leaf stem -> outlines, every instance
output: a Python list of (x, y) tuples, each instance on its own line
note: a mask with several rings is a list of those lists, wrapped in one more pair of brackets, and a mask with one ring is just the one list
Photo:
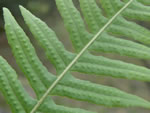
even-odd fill
[(48, 95), (56, 86), (59, 82), (65, 75), (69, 70), (76, 62), (92, 44), (104, 31), (119, 15), (121, 13), (131, 4), (133, 0), (130, 0), (129, 2), (125, 4), (123, 8), (122, 8), (108, 21), (95, 35), (85, 46), (76, 56), (72, 61), (65, 69), (57, 78), (48, 89), (44, 94), (33, 108), (31, 112), (29, 113), (34, 113), (42, 103)]

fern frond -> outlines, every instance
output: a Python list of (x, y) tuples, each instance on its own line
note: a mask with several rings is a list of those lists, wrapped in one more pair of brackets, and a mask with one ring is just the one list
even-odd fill
[[(37, 101), (27, 94), (27, 93), (24, 89), (22, 85), (18, 79), (16, 73), (2, 57), (0, 55), (0, 90), (3, 94), (4, 95), (6, 100), (10, 106), (12, 113), (29, 113)], [(61, 106), (53, 104), (54, 103), (45, 102), (42, 106), (41, 105), (36, 113), (55, 113), (89, 113), (95, 113), (93, 112), (87, 111), (79, 109), (74, 109)], [(50, 99), (49, 97), (48, 99)]]
[[(30, 111), (33, 106), (36, 102), (36, 101), (29, 96), (24, 90), (24, 89), (21, 84), (20, 81), (17, 80), (17, 76), (15, 72), (7, 63), (1, 56), (0, 59), (0, 65), (1, 65), (0, 69), (1, 69), (0, 73), (1, 77), (0, 88), (8, 102), (12, 109), (12, 112), (15, 113), (25, 113)], [(128, 94), (126, 94), (114, 88), (110, 88), (103, 86), (91, 84), (89, 82), (85, 82), (77, 81), (71, 80), (73, 81), (69, 81), (66, 85), (66, 83), (62, 84), (68, 86), (76, 87), (76, 89), (84, 88), (86, 91), (85, 93), (84, 91), (84, 96), (80, 90), (77, 90), (77, 91), (79, 95), (76, 93), (76, 97), (77, 96), (82, 95), (82, 99), (84, 99), (87, 97), (89, 100), (90, 93), (86, 90), (91, 90), (93, 93), (92, 98), (95, 94), (94, 93), (94, 89), (96, 93), (97, 91), (97, 95), (104, 92), (103, 96), (104, 94), (117, 96), (117, 94), (121, 98), (124, 96), (126, 101), (127, 101), (127, 103), (129, 98), (131, 102), (131, 97), (136, 103), (138, 102), (137, 107), (139, 104), (141, 105), (139, 106), (146, 104), (144, 105), (148, 105), (147, 102), (142, 99), (139, 98)], [(52, 103), (51, 107), (49, 103), (45, 104), (40, 107), (39, 111), (41, 111), (45, 113), (68, 113), (79, 113), (77, 112), (84, 113), (94, 113), (92, 112), (88, 112), (84, 110), (79, 109), (75, 109), (67, 108), (62, 106), (54, 105)], [(68, 90), (68, 88), (66, 88), (66, 93), (64, 87), (61, 87), (60, 85), (60, 89), (58, 88), (57, 87), (55, 91), (57, 95), (62, 89), (62, 92), (64, 93), (60, 93), (66, 95), (64, 94), (74, 93), (76, 90), (73, 89), (70, 93)], [(127, 104), (130, 106), (132, 106), (132, 104)], [(96, 98), (94, 99), (98, 99), (98, 98), (100, 95)], [(96, 100), (98, 103), (101, 102)], [(110, 97), (106, 99), (108, 99), (112, 96), (108, 96)], [(10, 91), (8, 88), (10, 88), (11, 87)], [(114, 102), (113, 100), (112, 98), (112, 102)], [(105, 101), (104, 99), (101, 100)], [(7, 75), (7, 77), (4, 76)], [(115, 99), (114, 99), (115, 101), (117, 100)], [(119, 101), (118, 99), (117, 103)], [(143, 102), (141, 104), (139, 103)], [(75, 94), (73, 94), (74, 95), (75, 97)], [(80, 97), (81, 100), (81, 96)], [(92, 100), (94, 100), (93, 98)], [(137, 101), (138, 99), (139, 101)], [(111, 106), (110, 104), (109, 106)], [(20, 106), (21, 105), (23, 106)]]
[[(101, 101), (97, 101), (98, 98), (102, 96), (99, 95), (107, 95), (108, 93), (108, 98), (112, 98), (111, 97), (109, 94), (109, 86), (107, 92), (105, 93), (101, 93), (99, 92), (103, 92), (103, 88), (98, 88), (102, 86), (92, 84), (94, 83), (84, 82), (86, 81), (81, 81), (71, 77), (67, 78), (69, 74), (68, 73), (65, 81), (65, 79), (59, 83), (62, 85), (59, 85), (58, 83), (58, 87), (56, 87), (52, 93), (52, 94), (56, 95), (65, 96), (75, 99), (82, 100), (90, 102), (97, 104), (103, 104), (106, 106), (124, 106), (126, 105), (121, 105), (116, 102), (115, 104), (110, 101), (109, 99), (104, 101), (108, 101), (109, 104), (101, 103)], [(46, 41), (48, 43), (55, 42), (60, 43), (57, 38), (54, 32), (49, 32), (52, 31), (46, 24), (39, 19), (37, 18), (24, 8), (20, 6), (22, 14), (26, 23), (34, 36), (40, 44), (44, 49), (46, 53), (47, 56), (51, 56), (55, 55), (46, 49), (48, 48), (52, 48), (51, 51), (55, 51), (55, 47), (57, 47), (57, 45), (53, 46), (52, 44), (46, 44)], [(116, 68), (116, 70), (119, 74), (120, 71), (117, 71), (118, 68), (125, 69), (126, 69), (127, 72), (130, 72), (130, 70), (138, 70), (142, 72), (139, 75), (145, 70), (149, 71), (148, 69), (141, 67), (132, 65), (128, 66), (127, 67), (128, 64), (122, 62), (116, 62), (116, 61), (101, 57), (89, 56), (83, 56), (75, 65), (72, 70), (76, 71), (81, 72), (80, 69), (82, 69), (85, 71), (83, 72), (88, 72), (89, 68), (87, 70), (86, 67), (90, 67), (90, 70), (94, 69), (94, 65), (100, 67), (100, 65), (105, 65), (105, 66), (107, 70), (107, 66), (110, 66)], [(63, 44), (58, 44), (60, 45), (57, 55), (59, 56), (61, 56), (56, 59), (48, 57), (56, 67), (57, 69), (57, 65), (61, 64), (62, 63), (66, 63), (61, 61), (61, 57), (64, 55), (65, 58), (69, 60), (68, 62), (72, 60), (74, 58), (75, 54), (67, 52), (62, 45)], [(91, 100), (88, 94), (95, 95), (96, 98)], [(106, 70), (105, 72), (109, 73), (106, 75), (110, 75), (112, 74), (110, 71)], [(94, 93), (94, 91), (92, 90), (94, 87), (92, 87), (93, 85), (95, 86), (95, 90), (95, 91), (99, 91)], [(115, 90), (114, 93), (113, 91), (115, 97), (117, 94), (119, 97), (119, 93), (115, 93)], [(85, 93), (87, 89), (89, 89), (88, 93)], [(148, 79), (142, 77), (141, 78), (145, 79), (143, 80), (148, 80)], [(42, 38), (45, 42), (42, 42), (41, 40)], [(116, 74), (116, 73), (113, 73), (114, 77)], [(79, 69), (74, 67), (78, 67), (79, 65)], [(123, 70), (122, 75), (124, 72)], [(87, 62), (88, 60), (89, 64)], [(82, 67), (85, 66), (85, 68)], [(101, 71), (100, 69), (101, 73), (103, 70)], [(147, 73), (144, 74), (147, 75)], [(36, 34), (39, 33), (38, 35)], [(112, 91), (114, 90), (113, 88)]]
[[(121, 17), (117, 19), (116, 19), (114, 23), (107, 29), (107, 32), (116, 36), (122, 36), (126, 37), (131, 38), (145, 44), (149, 44), (150, 43), (149, 34), (150, 36), (150, 31), (146, 29), (145, 28), (138, 25), (133, 22), (125, 20), (125, 19)], [(93, 33), (97, 32), (99, 28), (100, 29), (102, 25), (97, 24), (104, 21), (107, 22), (107, 21), (102, 14), (103, 13), (99, 13), (100, 11), (100, 9), (94, 1), (95, 0), (90, 0), (88, 1), (84, 0), (80, 0), (80, 3), (81, 9), (84, 15), (86, 21), (92, 33), (93, 31)], [(109, 6), (108, 4), (112, 5), (112, 3), (108, 0), (101, 0), (102, 4), (101, 4), (104, 8), (107, 15), (107, 12), (109, 12)], [(96, 26), (94, 28), (90, 27), (92, 26)], [(112, 13), (112, 9), (113, 10), (112, 8), (110, 13)], [(117, 5), (113, 6), (116, 7), (116, 6)], [(103, 19), (103, 20), (101, 19), (102, 17)], [(105, 3), (106, 1), (106, 5)], [(109, 18), (108, 16), (107, 18)], [(95, 29), (96, 27), (97, 29)], [(109, 13), (108, 14), (109, 16)], [(129, 26), (131, 27), (128, 27)]]
[[(119, 39), (109, 35), (105, 33), (90, 47), (90, 50), (100, 52), (113, 53), (117, 53), (122, 55), (135, 57), (137, 58), (148, 59), (150, 58), (149, 55), (150, 48), (146, 47), (146, 46), (135, 43), (131, 41)], [(85, 42), (81, 45), (80, 43), (80, 48), (87, 43), (87, 41), (91, 39), (94, 35), (91, 34), (86, 31), (83, 21), (79, 13), (73, 5), (73, 3), (70, 3), (68, 6), (68, 1), (64, 1), (60, 4), (59, 0), (58, 3), (56, 1), (59, 11), (63, 18), (69, 33), (72, 41), (78, 38), (81, 38), (77, 40), (82, 40), (82, 42)], [(94, 28), (88, 27), (94, 30), (91, 31), (93, 32), (98, 32), (96, 31), (102, 27), (107, 21), (104, 16), (101, 15), (100, 10), (96, 4), (94, 0), (81, 0), (80, 3), (82, 11), (83, 9), (84, 16), (87, 21), (88, 25), (93, 27)], [(111, 33), (113, 32), (118, 35), (118, 34), (123, 35), (130, 37), (133, 35), (133, 37), (143, 41), (145, 39), (140, 37), (141, 34), (137, 32), (135, 33), (134, 31), (132, 34), (126, 30), (129, 25), (129, 24), (125, 23), (123, 24), (127, 24), (124, 28), (126, 29), (121, 29), (120, 27), (116, 26), (115, 25), (115, 29), (109, 28)], [(80, 32), (80, 36), (76, 35), (71, 35), (73, 34), (72, 31), (81, 31), (77, 33), (79, 34)], [(148, 33), (144, 42), (148, 43), (149, 37)], [(143, 31), (143, 30), (139, 28), (137, 31)], [(65, 12), (68, 12), (69, 16), (68, 14), (67, 17)], [(75, 11), (70, 12), (72, 8)], [(132, 26), (136, 29), (138, 27), (136, 26)], [(73, 44), (75, 49), (76, 49), (76, 45)], [(73, 14), (73, 15), (71, 14), (72, 12)], [(80, 24), (77, 23), (80, 22)], [(74, 33), (78, 34), (75, 32), (74, 32)], [(121, 34), (119, 33), (122, 32)], [(145, 51), (148, 50), (147, 52)]]
[[(137, 66), (129, 65), (119, 61), (110, 60), (106, 58), (100, 57), (96, 57), (91, 55), (89, 58), (81, 58), (84, 60), (81, 64), (80, 60), (74, 67), (75, 68), (71, 70), (90, 74), (102, 75), (106, 75), (110, 76), (123, 78), (140, 80), (144, 80), (149, 81), (150, 79), (148, 69), (147, 70), (146, 67), (144, 71), (142, 66), (141, 69), (138, 69), (141, 67)], [(146, 46), (129, 41), (116, 38), (113, 37), (108, 35), (109, 34), (104, 34), (90, 47), (92, 48), (91, 50), (103, 51), (108, 52), (120, 53), (122, 55), (133, 56), (138, 58), (140, 57), (139, 55), (144, 56), (140, 58), (142, 58), (147, 57), (149, 60), (149, 52), (150, 48), (146, 47)], [(75, 9), (76, 9), (73, 5), (73, 3), (69, 0), (59, 0), (61, 1), (56, 2), (59, 10), (63, 18), (67, 25), (66, 24), (67, 29), (71, 29), (67, 31), (71, 34), (70, 31), (74, 31), (72, 30), (76, 28), (76, 32), (77, 30), (77, 28), (82, 32), (79, 34), (83, 34), (86, 32), (85, 27), (80, 27), (81, 26), (81, 22), (79, 25), (77, 23), (82, 20), (81, 17)], [(88, 17), (90, 18), (94, 17), (94, 20), (92, 21), (96, 20), (97, 16), (94, 16), (95, 13), (95, 15), (99, 14), (98, 11), (101, 10), (97, 7), (95, 2), (93, 1), (95, 0), (80, 0), (81, 6), (85, 12), (86, 15), (91, 14), (93, 14)], [(85, 37), (77, 37), (78, 38), (80, 38), (83, 40), (87, 40), (88, 34), (86, 34)], [(78, 27), (73, 27), (70, 23), (71, 19), (73, 24), (74, 21), (74, 25), (78, 26)], [(141, 52), (144, 52), (145, 50), (145, 55), (144, 53), (138, 53), (139, 52), (141, 48)], [(140, 70), (142, 69), (143, 70), (138, 74), (138, 70)], [(73, 37), (71, 40), (75, 39), (77, 38), (76, 37), (70, 36)], [(67, 15), (66, 17), (66, 13), (64, 12), (68, 12), (69, 16)], [(94, 24), (97, 26), (98, 21)], [(146, 77), (147, 75), (147, 78), (144, 77), (144, 72)], [(74, 11), (70, 12), (72, 8)], [(90, 38), (94, 35), (90, 35), (90, 37), (88, 38)], [(92, 9), (88, 9), (88, 5), (90, 8)], [(91, 26), (95, 26), (91, 23)], [(82, 26), (84, 26), (83, 23), (82, 21)], [(126, 32), (129, 33), (127, 31), (123, 31), (126, 33)], [(95, 11), (90, 11), (92, 10), (97, 10)], [(147, 50), (149, 51), (146, 52), (146, 49)], [(73, 13), (73, 15), (70, 14)], [(135, 73), (133, 71), (134, 69)], [(147, 71), (148, 73), (148, 74), (146, 73)], [(99, 22), (101, 21), (100, 19)], [(98, 65), (93, 65), (96, 64)], [(123, 65), (123, 69), (122, 67)]]
[[(48, 71), (42, 64), (38, 58), (33, 47), (30, 42), (26, 35), (19, 25), (17, 23), (11, 14), (8, 9), (4, 9), (5, 23), (5, 27), (7, 35), (8, 41), (12, 49), (12, 51), (15, 57), (17, 62), (24, 73), (28, 79), (37, 96), (37, 98), (40, 98), (47, 89), (47, 88), (52, 82), (55, 78), (52, 74), (48, 72)], [(54, 110), (57, 113), (61, 112), (59, 111), (66, 113), (70, 112), (71, 113), (78, 113), (79, 111), (85, 113), (85, 112), (90, 113), (90, 112), (83, 110), (79, 109), (75, 109), (58, 106), (55, 105), (51, 98), (48, 97), (44, 103), (46, 103), (47, 104), (43, 106), (45, 110), (45, 106), (53, 105), (53, 108), (47, 108), (45, 112), (49, 112), (53, 113)], [(42, 109), (41, 107), (40, 110)]]
[[(76, 99), (81, 100), (88, 101), (97, 104), (104, 104), (108, 106), (116, 106), (117, 104), (118, 103), (114, 104), (111, 102), (109, 102), (109, 99), (104, 101), (108, 101), (109, 104), (101, 103), (101, 101), (97, 101), (98, 98), (102, 96), (99, 95), (107, 95), (102, 93), (97, 93), (99, 92), (103, 92), (103, 88), (99, 88), (102, 86), (98, 85), (94, 85), (95, 84), (91, 83), (75, 79), (76, 78), (68, 78), (66, 77), (67, 79), (59, 83), (62, 85), (57, 85), (59, 86), (55, 88), (52, 94), (56, 95), (65, 96)], [(54, 48), (50, 50), (53, 51), (55, 51), (55, 47), (57, 47), (57, 45), (54, 46), (50, 44), (49, 45), (44, 42), (50, 43), (53, 38), (54, 38), (53, 42), (59, 42), (54, 32), (47, 32), (52, 30), (51, 29), (47, 27), (47, 25), (40, 20), (34, 16), (28, 11), (25, 8), (21, 7), (22, 14), (27, 24), (34, 36), (39, 42), (45, 50), (46, 54), (49, 56), (54, 56), (52, 55), (54, 54), (49, 51), (47, 51), (47, 48)], [(74, 55), (70, 53), (70, 54), (67, 55), (67, 52), (62, 45), (59, 44), (60, 48), (59, 50), (63, 49), (63, 52), (60, 51), (57, 53), (59, 57), (60, 53), (62, 53), (60, 57), (57, 58), (57, 60), (52, 58), (49, 59), (54, 62), (51, 62), (58, 65), (63, 63), (65, 62), (56, 62), (61, 60), (61, 58), (59, 58), (63, 55), (65, 55), (66, 60), (72, 58), (70, 59), (73, 59)], [(83, 57), (83, 59), (81, 59), (81, 62), (85, 62), (83, 61), (85, 58), (85, 61), (90, 59), (91, 63), (92, 61), (94, 62), (93, 64), (96, 62), (100, 62), (96, 60), (100, 58), (95, 58), (95, 56), (92, 60), (92, 57)], [(95, 94), (95, 99), (92, 99), (92, 101), (89, 97), (90, 94), (94, 96)], [(111, 97), (109, 94), (109, 86), (108, 89), (106, 92), (108, 94), (108, 98), (112, 98)], [(94, 91), (92, 90), (94, 87), (92, 87), (93, 85), (95, 86), (95, 90), (95, 91), (99, 91), (94, 93)], [(118, 94), (120, 93), (115, 93), (116, 91), (114, 90), (114, 96), (120, 95)], [(47, 31), (44, 38), (44, 32), (42, 31)], [(89, 89), (88, 93), (85, 93), (87, 89)], [(46, 40), (43, 42), (40, 39)], [(117, 68), (122, 66), (119, 65)], [(101, 62), (104, 60), (102, 58)], [(39, 33), (37, 36), (37, 32)], [(66, 58), (69, 57), (71, 57), (70, 58)], [(86, 64), (87, 66), (89, 65), (87, 64)], [(128, 96), (129, 95), (125, 96), (128, 97)], [(107, 62), (106, 64), (108, 64)], [(114, 65), (113, 63), (112, 65)], [(81, 64), (80, 66), (82, 66)], [(124, 67), (126, 67), (125, 65)], [(131, 68), (130, 66), (129, 68)], [(126, 95), (125, 93), (124, 95)], [(123, 104), (122, 106), (124, 106)], [(79, 61), (80, 63), (80, 60)]]
[(103, 28), (99, 30), (96, 34), (83, 48), (69, 64), (64, 70), (57, 78), (48, 89), (40, 99), (33, 109), (32, 109), (31, 113), (34, 113), (37, 109), (42, 103), (46, 98), (51, 91), (56, 87), (60, 80), (61, 81), (65, 75), (77, 61), (84, 53), (88, 48), (89, 46), (93, 44), (93, 43), (98, 37), (99, 36), (103, 33), (105, 29), (107, 29), (108, 26), (117, 18), (119, 14), (125, 10), (128, 6), (129, 5), (132, 3), (132, 0), (130, 0), (127, 4), (114, 15), (104, 26), (105, 27), (101, 27)]
[[(132, 65), (134, 64), (125, 63), (120, 61), (112, 60), (102, 57), (98, 57), (91, 55), (87, 55), (82, 58), (75, 65), (72, 70), (72, 71), (76, 71), (85, 73), (101, 75), (106, 75), (110, 76), (117, 77), (132, 79), (147, 81), (150, 81), (150, 75), (149, 77), (150, 72), (149, 69), (140, 66)], [(45, 50), (45, 51), (48, 57), (49, 56), (57, 55), (63, 58), (65, 60), (61, 61), (60, 62), (61, 58), (57, 57), (57, 59), (51, 57), (49, 58), (55, 66), (57, 69), (57, 65), (65, 63), (65, 65), (58, 69), (64, 69), (67, 63), (66, 63), (62, 61), (66, 61), (68, 62), (72, 60), (73, 59), (75, 55), (66, 51), (62, 45), (58, 40), (54, 32), (47, 32), (52, 30), (48, 27), (48, 26), (25, 9), (23, 8), (21, 8), (22, 14), (27, 24), (34, 36), (39, 42)], [(121, 52), (121, 54), (125, 51), (129, 56), (130, 52), (131, 54), (137, 56), (141, 55), (143, 56), (142, 58), (146, 57), (149, 58), (149, 48), (140, 44), (132, 43), (130, 40), (130, 43), (128, 43), (129, 41), (124, 40), (120, 41), (121, 40), (116, 38), (116, 40), (116, 42), (114, 37), (113, 43), (116, 49), (115, 51)], [(59, 45), (58, 54), (54, 54), (54, 53), (50, 51), (55, 51), (55, 49), (48, 50), (50, 49), (47, 48), (56, 48), (57, 46), (55, 43), (54, 46), (50, 44), (53, 40), (54, 44), (55, 42), (59, 43)], [(131, 49), (126, 50), (124, 46), (121, 46), (124, 45), (125, 43), (128, 48), (133, 46), (135, 47), (137, 51), (135, 51)], [(107, 35), (106, 34), (101, 37), (100, 41), (107, 38), (106, 37)], [(111, 42), (111, 39), (109, 35), (107, 39), (108, 41), (106, 42)], [(108, 47), (111, 47), (107, 44), (105, 44), (109, 50), (113, 49)], [(104, 45), (103, 40), (101, 45), (96, 43), (100, 47)], [(42, 43), (40, 39), (46, 40)], [(121, 45), (118, 47), (117, 48), (115, 44)], [(44, 32), (42, 31), (47, 31), (44, 36)], [(96, 47), (95, 43), (92, 45)], [(141, 49), (141, 53), (139, 55), (138, 51), (139, 53)], [(37, 36), (37, 32), (39, 33)], [(120, 48), (119, 47), (122, 47), (122, 49)], [(46, 43), (50, 42), (49, 43), (49, 44)], [(128, 51), (131, 50), (131, 52)], [(146, 51), (148, 52), (143, 52)]]
[[(130, 79), (146, 81), (150, 81), (150, 70), (144, 67), (115, 60), (113, 60), (100, 56), (95, 56), (91, 54), (91, 51), (114, 53), (126, 56), (129, 56), (142, 59), (149, 59), (150, 48), (145, 45), (150, 44), (150, 31), (132, 22), (125, 19), (147, 20), (148, 20), (149, 16), (148, 12), (150, 8), (144, 5), (149, 3), (134, 0), (134, 1), (127, 9), (127, 6), (132, 2), (116, 0), (101, 0), (101, 4), (105, 12), (104, 12), (99, 8), (94, 0), (80, 0), (80, 5), (85, 19), (89, 27), (90, 33), (86, 30), (83, 19), (81, 17), (79, 12), (75, 7), (72, 0), (56, 0), (57, 6), (64, 20), (65, 26), (68, 31), (76, 53), (72, 53), (66, 50), (62, 44), (58, 39), (54, 31), (49, 28), (45, 23), (36, 17), (20, 5), (20, 9), (25, 21), (35, 38), (44, 50), (48, 58), (52, 63), (55, 66), (58, 77), (55, 76), (47, 70), (37, 56), (35, 51), (30, 41), (22, 29), (17, 23), (14, 18), (8, 10), (4, 7), (4, 15), (5, 25), (8, 41), (11, 47), (17, 63), (29, 81), (37, 96), (37, 100), (31, 97), (22, 89), (20, 94), (19, 92), (22, 87), (16, 76), (11, 80), (12, 76), (7, 70), (11, 69), (11, 71), (15, 76), (16, 74), (4, 59), (0, 58), (0, 75), (2, 83), (0, 83), (0, 89), (15, 113), (23, 113), (28, 112), (32, 113), (36, 111), (36, 113), (40, 112), (49, 113), (94, 113), (83, 109), (70, 108), (55, 104), (50, 95), (65, 96), (76, 100), (87, 101), (96, 104), (111, 107), (131, 107), (135, 106), (140, 107), (150, 108), (150, 102), (134, 95), (129, 94), (112, 87), (96, 84), (84, 80), (80, 80), (74, 77), (71, 73), (73, 71), (90, 74), (102, 75)], [(10, 90), (13, 100), (17, 103), (18, 109), (8, 96), (7, 92), (1, 87), (6, 87), (6, 89)], [(122, 36), (128, 37), (143, 43), (143, 44), (136, 43), (132, 41), (116, 38)], [(7, 65), (7, 68), (3, 67), (3, 63)], [(119, 14), (126, 8), (122, 15)], [(19, 86), (17, 90), (12, 90), (18, 86)], [(87, 53), (80, 57), (85, 51)], [(22, 93), (26, 96), (21, 97)], [(137, 12), (139, 8), (142, 11)], [(130, 16), (131, 12), (134, 17)], [(4, 80), (7, 84), (3, 84)], [(107, 28), (109, 24), (111, 26), (108, 28)], [(107, 9), (111, 7), (113, 9)], [(141, 12), (145, 12), (142, 15)], [(15, 82), (17, 84), (11, 84)], [(106, 16), (102, 15), (105, 13)], [(102, 28), (99, 32), (97, 31)], [(101, 36), (97, 35), (101, 34)]]

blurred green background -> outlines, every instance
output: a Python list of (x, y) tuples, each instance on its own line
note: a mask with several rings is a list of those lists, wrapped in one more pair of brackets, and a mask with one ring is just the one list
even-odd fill
[[(67, 50), (74, 52), (70, 41), (69, 38), (67, 31), (65, 30), (63, 22), (56, 7), (55, 0), (0, 0), (0, 55), (2, 55), (17, 72), (22, 83), (31, 96), (35, 97), (34, 93), (30, 87), (27, 80), (26, 79), (23, 74), (19, 69), (12, 54), (11, 50), (7, 42), (6, 35), (4, 31), (3, 15), (2, 11), (2, 7), (6, 7), (10, 9), (10, 10), (24, 30), (29, 37), (36, 50), (39, 57), (43, 63), (49, 70), (51, 72), (55, 74), (55, 70), (54, 68), (46, 58), (43, 51), (39, 46), (37, 42), (33, 39), (33, 37), (25, 24), (19, 10), (18, 5), (22, 5), (28, 9), (34, 14), (40, 18), (48, 24), (56, 33), (59, 39), (64, 45)], [(131, 80), (115, 79), (108, 77), (99, 77), (92, 75), (93, 76), (76, 73), (73, 73), (74, 75), (75, 76), (82, 79), (91, 81), (97, 83), (115, 87), (127, 92), (137, 95), (144, 98), (148, 100), (150, 100), (150, 87), (149, 83), (140, 82)], [(78, 107), (83, 108), (89, 110), (97, 111), (99, 113), (150, 113), (150, 110), (139, 108), (107, 108), (102, 106), (98, 106), (93, 104), (90, 104), (86, 102), (82, 102), (73, 100), (63, 97), (54, 96), (53, 98), (57, 104), (61, 104), (72, 107)], [(110, 54), (96, 54), (98, 55), (102, 55), (112, 59), (116, 59), (121, 60), (135, 64), (145, 66), (149, 68), (150, 66), (150, 65), (149, 61), (140, 60), (132, 58), (124, 57), (118, 56), (120, 55)], [(11, 113), (8, 106), (0, 92), (0, 113)], [(149, 30), (150, 23), (136, 22), (148, 28)], [(75, 5), (80, 11), (78, 0), (74, 0)]]

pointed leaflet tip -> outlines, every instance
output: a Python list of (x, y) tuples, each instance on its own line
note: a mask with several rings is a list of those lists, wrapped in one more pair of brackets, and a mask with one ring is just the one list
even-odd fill
[(9, 21), (12, 17), (11, 13), (8, 8), (3, 7), (5, 8), (3, 8), (3, 12), (5, 25), (6, 28), (6, 24), (11, 23)]
[(19, 5), (19, 7), (22, 13), (23, 10), (27, 10), (21, 5)]
[(17, 24), (17, 23), (14, 17), (11, 13), (8, 8), (3, 8), (3, 12), (5, 24), (5, 27), (10, 24), (13, 24), (13, 26)]
[(10, 14), (10, 11), (5, 7), (3, 7), (3, 10), (4, 20), (6, 16), (7, 18), (8, 14)]
[(6, 10), (8, 9), (5, 7), (3, 7), (3, 12)]
[(8, 9), (5, 7), (3, 7), (3, 12), (7, 11)]
[(19, 5), (19, 9), (20, 9), (22, 15), (25, 13), (23, 13), (26, 9), (21, 5)]
[(21, 5), (19, 5), (20, 10), (21, 8), (25, 8)]
[(9, 15), (11, 15), (11, 13), (8, 8), (3, 7), (3, 12), (4, 18), (8, 16)]
[(27, 9), (20, 5), (19, 6), (21, 13), (25, 20), (26, 15), (28, 17), (34, 16), (27, 10)]

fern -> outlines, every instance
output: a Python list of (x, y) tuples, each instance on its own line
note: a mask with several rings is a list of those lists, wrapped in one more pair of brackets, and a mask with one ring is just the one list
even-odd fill
[[(150, 44), (150, 31), (143, 27), (129, 20), (149, 21), (150, 17), (150, 6), (149, 8), (150, 2), (147, 0), (126, 0), (100, 0), (103, 11), (99, 8), (94, 0), (79, 0), (81, 9), (85, 20), (89, 27), (89, 31), (86, 30), (83, 20), (80, 15), (79, 11), (75, 7), (72, 0), (56, 0), (57, 7), (64, 21), (65, 26), (70, 36), (75, 52), (75, 53), (67, 51), (57, 37), (54, 31), (48, 27), (45, 23), (21, 6), (20, 7), (21, 12), (26, 23), (35, 38), (44, 50), (47, 57), (55, 67), (58, 77), (49, 72), (39, 59), (36, 54), (35, 50), (27, 36), (6, 7), (3, 9), (4, 13), (5, 26), (8, 42), (11, 47), (17, 63), (29, 82), (37, 97), (36, 100), (29, 96), (17, 78), (17, 74), (11, 67), (4, 58), (0, 57), (0, 89), (9, 105), (13, 113), (55, 113), (94, 113), (91, 111), (87, 111), (82, 109), (65, 107), (61, 105), (56, 105), (51, 96), (52, 95), (65, 96), (76, 100), (85, 101), (92, 103), (109, 107), (139, 107), (150, 108), (150, 102), (147, 101), (137, 96), (126, 93), (115, 88), (93, 83), (75, 78), (71, 73), (72, 71), (101, 76), (107, 76), (144, 81), (150, 81), (150, 70), (144, 67), (116, 60), (109, 59), (101, 56), (96, 56), (92, 54), (93, 51), (100, 52), (120, 54), (120, 55), (142, 59), (150, 59), (150, 48), (146, 45)], [(138, 42), (117, 38), (122, 36), (136, 41)]]

